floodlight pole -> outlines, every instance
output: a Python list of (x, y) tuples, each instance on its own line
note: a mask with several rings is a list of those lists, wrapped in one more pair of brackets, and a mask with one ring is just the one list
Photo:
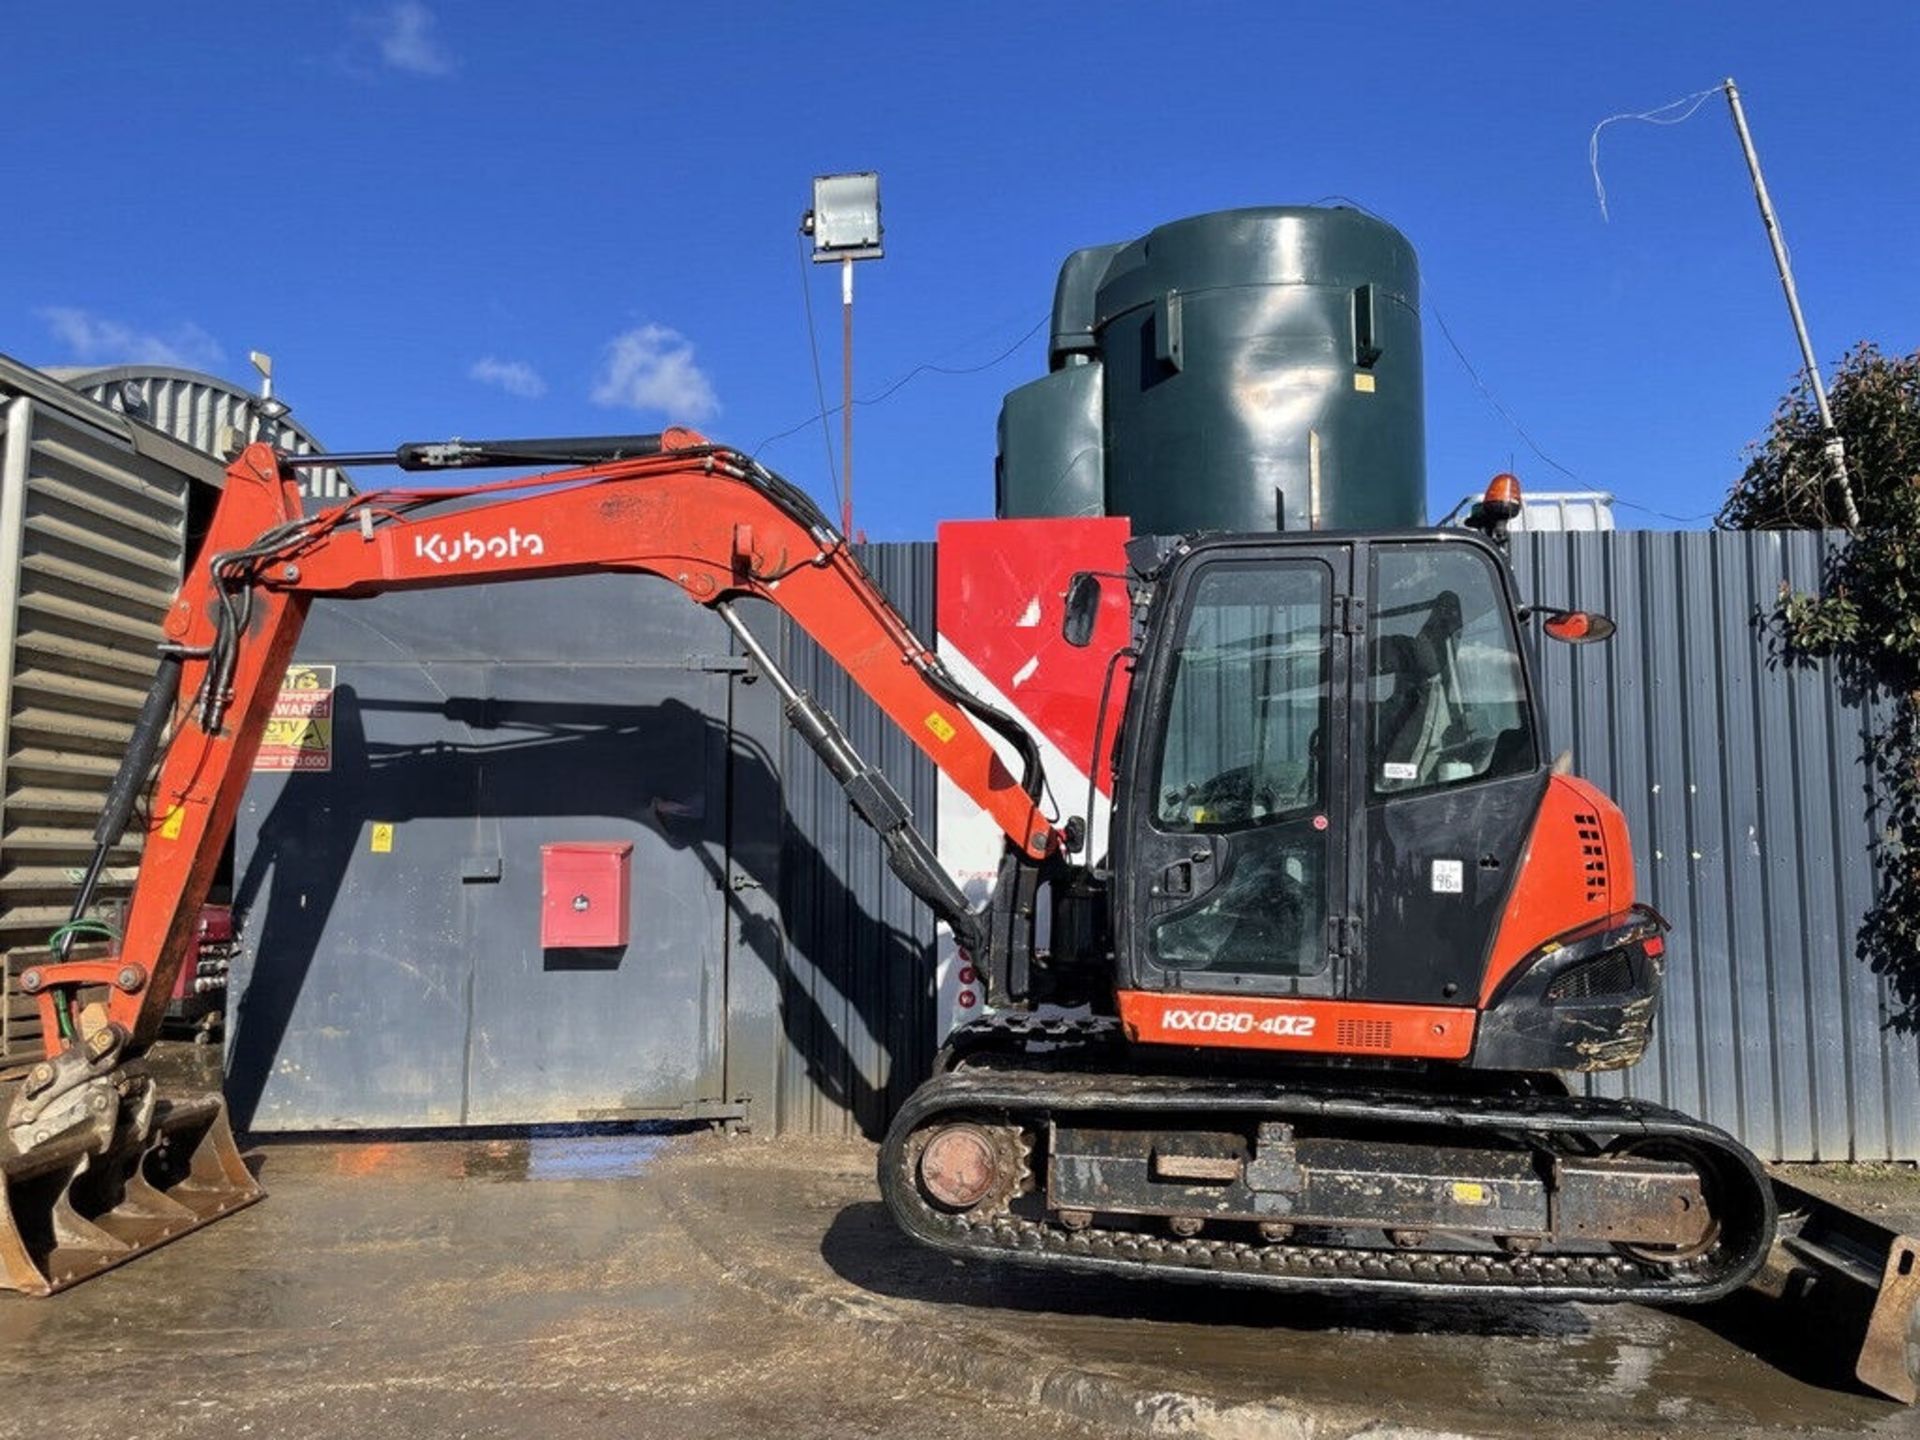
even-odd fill
[(1729, 76), (1723, 83), (1737, 135), (1744, 154), (1759, 209), (1798, 340), (1808, 381), (1813, 393), (1822, 430), (1825, 455), (1840, 492), (1845, 524), (1849, 530), (1858, 530), (1860, 522), (1846, 460), (1844, 442), (1835, 425), (1811, 340), (1802, 312), (1788, 256), (1734, 80)]
[[(814, 263), (841, 262), (843, 376), (841, 471), (841, 532), (849, 542), (855, 537), (853, 505), (853, 261), (882, 258), (883, 250), (877, 172), (868, 171), (814, 177), (812, 206), (802, 219), (802, 233), (814, 236)], [(822, 414), (823, 438), (831, 437)]]
[(843, 483), (841, 527), (843, 536), (851, 543), (853, 536), (853, 280), (854, 262), (849, 255), (841, 260), (843, 334), (842, 479)]

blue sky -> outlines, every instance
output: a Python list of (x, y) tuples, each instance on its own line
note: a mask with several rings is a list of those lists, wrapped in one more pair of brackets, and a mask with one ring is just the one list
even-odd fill
[[(1736, 77), (1742, 87), (1823, 358), (1864, 337), (1905, 352), (1920, 346), (1920, 5), (1882, 4), (1053, 4), (399, 3), (274, 5), (218, 0), (156, 5), (16, 6), (6, 22), (4, 192), (15, 198), (0, 266), (0, 350), (41, 365), (167, 357), (244, 379), (249, 348), (275, 354), (282, 393), (330, 448), (383, 448), (402, 439), (647, 430), (679, 417), (748, 448), (815, 412), (795, 229), (814, 172), (880, 170), (889, 256), (859, 271), (858, 394), (871, 395), (922, 363), (966, 369), (1007, 351), (1043, 317), (1064, 254), (1212, 208), (1349, 196), (1394, 220), (1420, 249), (1428, 292), (1481, 379), (1544, 453), (1651, 525), (1711, 513), (1795, 370), (1796, 353), (1724, 106), (1715, 98), (1684, 126), (1611, 126), (1601, 145), (1612, 223), (1597, 210), (1585, 155), (1592, 125)], [(875, 538), (927, 537), (937, 518), (988, 514), (998, 397), (1044, 370), (1044, 336), (1035, 333), (999, 365), (964, 377), (927, 373), (857, 415), (858, 519)], [(1478, 389), (1428, 316), (1430, 486), (1437, 511), (1511, 462), (1534, 488), (1569, 488)], [(818, 427), (769, 445), (764, 457), (825, 498), (830, 488)], [(830, 396), (838, 396), (837, 275), (809, 266)]]

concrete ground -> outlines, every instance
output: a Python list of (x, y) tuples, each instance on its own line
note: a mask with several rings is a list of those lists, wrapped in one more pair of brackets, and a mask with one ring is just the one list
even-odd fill
[(624, 1141), (272, 1147), (263, 1153), (267, 1201), (49, 1301), (0, 1294), (0, 1435), (96, 1440), (196, 1436), (658, 1437), (662, 1440), (887, 1436), (910, 1440), (1001, 1440), (1015, 1424), (1048, 1440), (1087, 1437), (1085, 1428), (928, 1378), (911, 1364), (870, 1351), (856, 1331), (803, 1317), (723, 1279), (644, 1172), (665, 1141)]
[(1637, 1309), (1336, 1304), (1166, 1284), (1142, 1285), (955, 1263), (905, 1242), (874, 1199), (871, 1147), (693, 1136), (263, 1146), (265, 1202), (49, 1302), (0, 1294), (0, 1436), (516, 1435), (557, 1430), (579, 1437), (894, 1436), (906, 1440), (1166, 1434), (1311, 1437), (1432, 1433), (1508, 1436), (1920, 1435), (1920, 1416), (1869, 1396), (1812, 1382), (1744, 1348), (1757, 1339), (1791, 1368), (1801, 1340), (1750, 1306), (1704, 1316)]

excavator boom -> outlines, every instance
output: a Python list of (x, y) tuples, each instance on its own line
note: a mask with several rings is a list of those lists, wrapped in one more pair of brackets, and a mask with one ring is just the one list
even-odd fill
[[(139, 799), (147, 798), (144, 856), (118, 943), (107, 957), (69, 958), (74, 927), (54, 940), (55, 959), (21, 974), (55, 1050), (32, 1071), (7, 1111), (0, 1186), (12, 1186), (0, 1227), (0, 1280), (22, 1290), (56, 1289), (259, 1196), (240, 1164), (223, 1114), (175, 1113), (129, 1065), (153, 1039), (231, 830), (284, 674), (313, 598), (622, 571), (663, 577), (721, 616), (782, 695), (787, 716), (881, 837), (893, 868), (976, 955), (1007, 941), (1041, 864), (1061, 858), (1066, 840), (1042, 814), (1040, 758), (1023, 726), (960, 688), (859, 565), (842, 536), (803, 493), (743, 455), (681, 429), (657, 436), (402, 447), (385, 461), (418, 470), (592, 459), (559, 471), (474, 485), (377, 490), (305, 515), (288, 457), (257, 443), (234, 461), (200, 556), (165, 619), (162, 664), (95, 837), (99, 858), (118, 841)], [(770, 601), (798, 623), (1006, 834), (1011, 899), (977, 913), (942, 867), (893, 786), (857, 754), (833, 717), (790, 683), (732, 605), (743, 597)], [(98, 857), (73, 906), (73, 926), (90, 923)], [(107, 998), (82, 1008), (83, 994), (98, 986)], [(1018, 759), (1015, 775), (989, 731)]]

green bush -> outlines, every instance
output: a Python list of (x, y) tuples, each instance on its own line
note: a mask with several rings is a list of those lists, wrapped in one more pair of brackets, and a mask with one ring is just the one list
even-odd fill
[[(1859, 957), (1886, 979), (1896, 1007), (1890, 1022), (1900, 1029), (1920, 1031), (1920, 353), (1898, 359), (1864, 342), (1845, 355), (1832, 380), (1830, 402), (1836, 428), (1843, 437), (1860, 525), (1831, 557), (1818, 595), (1783, 591), (1769, 621), (1783, 653), (1792, 662), (1830, 658), (1849, 692), (1888, 717), (1868, 751), (1877, 828), (1877, 891), (1856, 940)], [(1748, 449), (1746, 466), (1717, 518), (1722, 527), (1738, 529), (1837, 528), (1844, 509), (1825, 452), (1816, 406), (1804, 382), (1782, 400), (1765, 435)]]

